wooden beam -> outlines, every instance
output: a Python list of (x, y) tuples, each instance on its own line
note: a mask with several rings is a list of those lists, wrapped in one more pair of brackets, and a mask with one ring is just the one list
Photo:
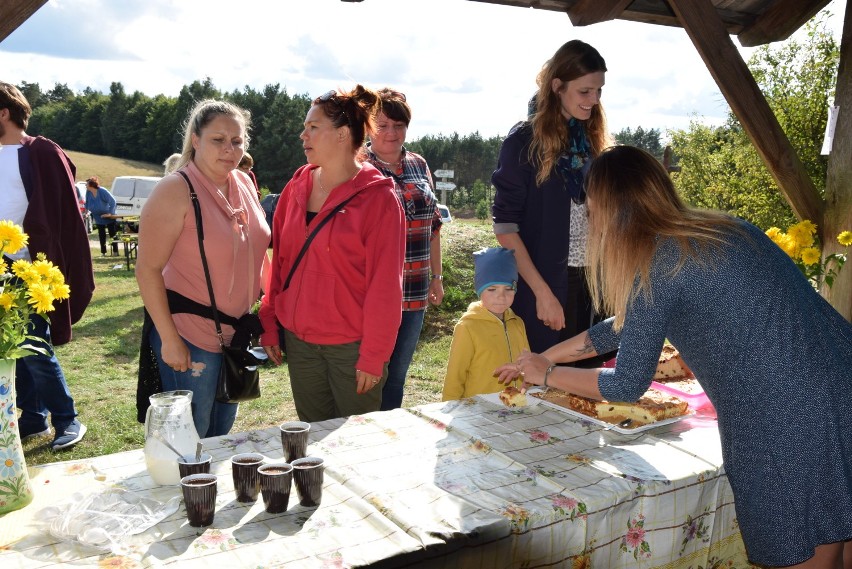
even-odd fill
[(784, 196), (799, 219), (809, 219), (818, 225), (822, 224), (823, 202), (818, 192), (764, 97), (751, 73), (724, 27), (710, 0), (668, 0), (671, 6), (698, 51), (704, 62)]
[(826, 209), (823, 226), (819, 228), (823, 246), (823, 255), (827, 256), (833, 253), (846, 253), (849, 258), (844, 268), (838, 275), (832, 288), (824, 287), (821, 292), (829, 301), (847, 320), (852, 321), (852, 251), (840, 245), (836, 239), (839, 232), (846, 230), (852, 231), (852, 2), (847, 1), (840, 50), (840, 60), (834, 104), (840, 107), (831, 151), (829, 157), (826, 186)]
[(742, 31), (738, 36), (740, 43), (745, 47), (752, 47), (772, 42), (786, 39), (815, 15), (828, 4), (830, 0), (776, 0), (757, 18), (753, 24)]
[(43, 5), (46, 4), (47, 0), (5, 0), (0, 6), (0, 43), (6, 38)]
[(621, 15), (621, 14), (633, 0), (579, 0), (572, 7), (568, 9), (568, 14), (571, 21), (574, 26), (585, 26), (615, 19)]

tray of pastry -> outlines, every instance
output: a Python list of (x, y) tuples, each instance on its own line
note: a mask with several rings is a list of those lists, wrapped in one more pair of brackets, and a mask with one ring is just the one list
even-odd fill
[(636, 403), (628, 403), (597, 401), (581, 397), (553, 388), (532, 387), (527, 392), (527, 404), (541, 404), (616, 432), (624, 434), (633, 434), (677, 422), (694, 415), (695, 411), (688, 406), (687, 402), (674, 396), (651, 389)]

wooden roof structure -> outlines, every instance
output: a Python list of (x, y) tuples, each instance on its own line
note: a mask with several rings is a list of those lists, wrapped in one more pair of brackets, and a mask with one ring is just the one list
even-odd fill
[[(785, 39), (809, 20), (828, 4), (831, 0), (712, 0), (712, 5), (728, 34), (737, 36), (742, 46), (751, 47)], [(683, 27), (673, 7), (665, 0), (474, 0), (488, 3), (548, 10), (566, 13), (574, 26), (584, 26), (615, 19), (679, 27)]]
[[(680, 27), (684, 29), (796, 215), (801, 219), (810, 219), (819, 226), (825, 254), (842, 251), (834, 237), (842, 230), (852, 228), (852, 111), (852, 37), (852, 0), (847, 1), (843, 32), (835, 104), (848, 111), (839, 113), (829, 164), (825, 198), (821, 197), (787, 138), (731, 38), (735, 35), (742, 46), (755, 46), (786, 39), (828, 4), (831, 0), (467, 0), (502, 5), (546, 10), (565, 13), (573, 26), (585, 26), (617, 19), (660, 25)], [(0, 42), (40, 8), (48, 0), (5, 0), (0, 7)], [(821, 291), (848, 320), (852, 320), (852, 266), (841, 272), (833, 288)], [(365, 0), (343, 0), (357, 3)]]

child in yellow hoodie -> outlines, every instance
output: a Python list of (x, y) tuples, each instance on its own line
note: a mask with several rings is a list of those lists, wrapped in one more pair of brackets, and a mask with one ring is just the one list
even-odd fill
[(522, 351), (530, 349), (523, 322), (510, 308), (515, 296), (518, 274), (514, 251), (500, 247), (482, 249), (474, 253), (475, 271), (475, 287), (480, 300), (471, 304), (455, 326), (444, 384), (442, 399), (446, 401), (501, 391), (505, 386), (499, 383), (494, 375), (495, 368), (515, 359)]

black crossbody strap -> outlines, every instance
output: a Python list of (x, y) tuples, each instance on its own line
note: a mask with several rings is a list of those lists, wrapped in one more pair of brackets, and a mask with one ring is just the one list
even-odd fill
[(212, 309), (217, 335), (221, 346), (225, 346), (223, 337), (212, 285), (203, 242), (204, 241), (201, 212), (198, 197), (190, 180), (185, 172), (181, 170), (176, 173), (183, 177), (188, 186), (196, 220), (196, 225), (202, 264), (204, 271)]
[(349, 197), (334, 207), (332, 211), (325, 217), (321, 220), (307, 238), (291, 267), (282, 289), (283, 292), (288, 288), (295, 271), (305, 254), (311, 242), (322, 227), (348, 203), (352, 199), (360, 193), (359, 191)]

